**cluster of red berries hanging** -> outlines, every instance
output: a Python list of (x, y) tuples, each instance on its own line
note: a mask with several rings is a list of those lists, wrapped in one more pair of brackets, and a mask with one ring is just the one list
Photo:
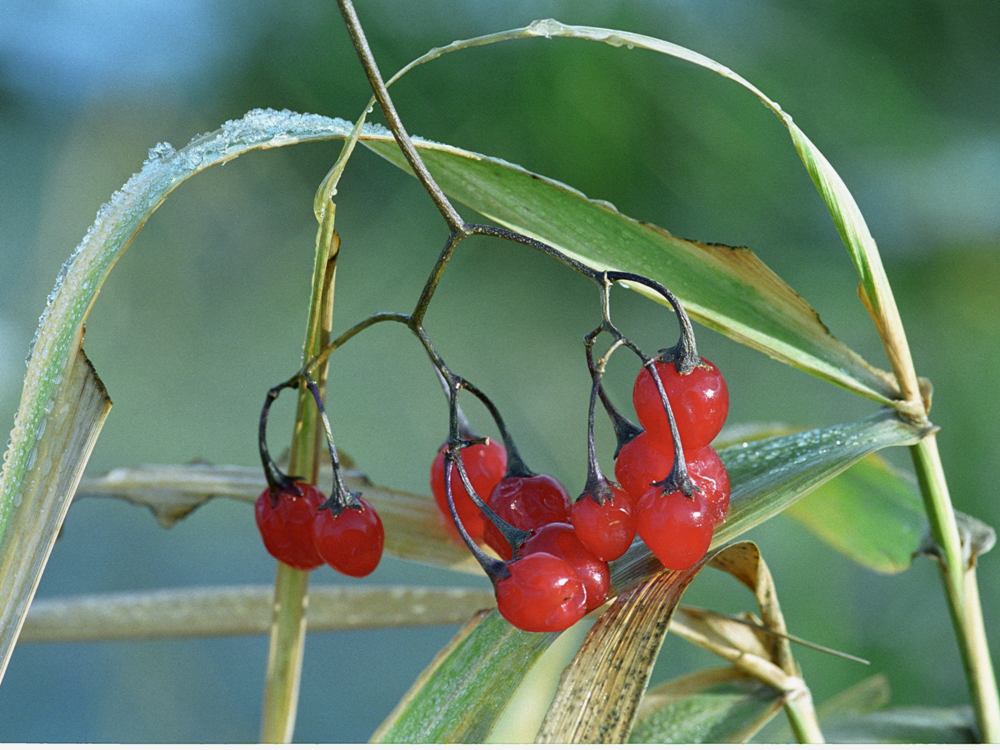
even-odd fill
[[(724, 521), (729, 503), (729, 478), (719, 456), (709, 444), (720, 431), (728, 411), (728, 389), (717, 367), (697, 355), (692, 328), (684, 310), (670, 291), (643, 277), (622, 273), (605, 273), (602, 279), (603, 322), (585, 338), (592, 383), (588, 421), (588, 476), (583, 490), (574, 502), (556, 478), (533, 473), (523, 461), (494, 405), (468, 382), (442, 371), (449, 393), (452, 415), (450, 437), (440, 448), (431, 468), (431, 489), (439, 508), (464, 540), (493, 582), (499, 612), (513, 625), (528, 631), (562, 631), (606, 601), (610, 585), (609, 563), (629, 550), (637, 534), (666, 568), (683, 570), (697, 563), (708, 551), (715, 526)], [(619, 279), (645, 284), (660, 293), (672, 304), (682, 327), (679, 343), (650, 360), (610, 322), (608, 303), (611, 283)], [(631, 350), (644, 361), (633, 388), (633, 402), (641, 428), (626, 420), (611, 404), (601, 384), (606, 359), (621, 345)], [(618, 436), (615, 471), (619, 485), (608, 480), (599, 467), (594, 440), (594, 413), (600, 397)], [(488, 407), (503, 438), (502, 443), (473, 435), (456, 407), (457, 392), (468, 389)], [(601, 333), (609, 333), (615, 342), (603, 359), (594, 362), (593, 345)], [(485, 541), (502, 559), (498, 560), (483, 553), (476, 542)]]
[[(520, 455), (496, 406), (476, 387), (450, 370), (435, 350), (416, 314), (380, 313), (354, 326), (337, 341), (344, 341), (378, 321), (404, 322), (423, 344), (448, 396), (450, 420), (448, 437), (432, 463), (430, 484), (438, 506), (492, 581), (499, 611), (514, 626), (528, 631), (562, 631), (607, 601), (611, 582), (609, 563), (626, 554), (637, 534), (666, 568), (683, 570), (697, 563), (708, 551), (715, 526), (724, 521), (729, 503), (729, 478), (719, 457), (709, 444), (720, 431), (728, 411), (728, 390), (716, 366), (697, 355), (692, 325), (676, 296), (654, 281), (627, 272), (594, 272), (568, 262), (601, 285), (602, 323), (584, 338), (592, 384), (588, 416), (588, 475), (583, 489), (574, 502), (558, 479), (531, 471)], [(325, 562), (346, 575), (365, 576), (373, 571), (381, 558), (384, 537), (381, 521), (372, 506), (345, 486), (325, 407), (308, 368), (268, 392), (260, 418), (259, 447), (268, 487), (256, 501), (256, 519), (266, 548), (276, 559), (305, 571)], [(281, 390), (305, 383), (313, 395), (323, 424), (333, 470), (333, 489), (328, 499), (314, 486), (282, 473), (269, 456), (265, 438), (267, 414)], [(615, 282), (641, 283), (664, 297), (674, 309), (681, 331), (679, 342), (650, 359), (620, 331), (610, 320), (610, 291)], [(601, 384), (607, 359), (620, 348), (630, 349), (643, 363), (633, 390), (633, 402), (641, 428), (616, 411)], [(610, 418), (618, 440), (614, 472), (619, 484), (611, 483), (599, 466), (594, 437), (595, 412), (598, 398)], [(498, 442), (473, 434), (458, 406), (459, 392), (468, 391), (487, 407), (503, 439)], [(613, 338), (607, 353), (595, 361), (593, 347), (603, 333)], [(487, 543), (501, 558), (490, 557), (478, 544)]]
[[(328, 419), (316, 384), (309, 379), (297, 377), (268, 391), (261, 414), (259, 430), (259, 450), (268, 486), (255, 501), (255, 518), (265, 547), (274, 558), (296, 569), (311, 570), (325, 563), (341, 573), (356, 577), (364, 577), (374, 571), (381, 559), (384, 543), (384, 530), (377, 512), (359, 493), (351, 492), (344, 482)], [(333, 469), (333, 488), (328, 498), (313, 485), (282, 473), (271, 458), (266, 445), (266, 424), (270, 407), (282, 389), (298, 387), (300, 381), (305, 383), (314, 397), (324, 426), (327, 444)]]

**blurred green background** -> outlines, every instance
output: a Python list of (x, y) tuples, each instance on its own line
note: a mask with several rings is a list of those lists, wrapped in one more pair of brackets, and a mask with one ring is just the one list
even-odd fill
[[(831, 160), (852, 189), (879, 242), (921, 372), (935, 382), (935, 421), (957, 506), (994, 524), (1000, 429), (994, 417), (999, 354), (1000, 182), (1000, 4), (992, 2), (531, 2), (362, 2), (358, 8), (383, 71), (390, 72), (432, 46), (546, 17), (644, 32), (690, 46), (734, 68), (782, 104)], [(178, 145), (258, 105), (354, 117), (367, 99), (366, 83), (330, 2), (93, 2), (2, 0), (0, 20), (0, 411), (5, 435), (19, 400), (24, 355), (54, 275), (103, 203), (160, 140)], [(818, 309), (834, 333), (879, 365), (881, 348), (856, 297), (854, 273), (833, 227), (781, 128), (751, 96), (708, 73), (646, 53), (569, 41), (536, 40), (462, 53), (417, 71), (394, 92), (409, 131), (507, 159), (560, 180), (685, 237), (751, 246)], [(315, 227), (310, 200), (339, 147), (329, 143), (249, 156), (184, 185), (159, 211), (112, 276), (89, 322), (86, 347), (116, 403), (89, 466), (92, 473), (143, 462), (254, 462), (257, 412), (265, 389), (295, 368), (301, 343)], [(0, 693), (0, 741), (244, 742), (256, 739), (266, 648), (263, 637), (119, 644), (25, 645), (16, 651)], [(573, 494), (583, 485), (588, 381), (579, 340), (598, 315), (590, 286), (523, 248), (482, 240), (462, 247), (426, 321), (449, 363), (493, 394), (535, 469), (560, 475)], [(968, 701), (936, 571), (928, 560), (893, 578), (863, 570), (821, 545), (792, 521), (778, 519), (753, 532), (773, 570), (792, 632), (868, 658), (871, 668), (798, 649), (806, 676), (820, 700), (877, 671), (889, 674), (896, 704), (952, 705)], [(269, 583), (274, 575), (247, 506), (219, 500), (167, 533), (144, 511), (112, 501), (87, 500), (72, 508), (39, 590), (39, 597), (204, 584)], [(331, 376), (331, 410), (340, 443), (378, 483), (425, 492), (429, 463), (446, 430), (446, 413), (433, 374), (402, 330), (376, 329), (336, 356)], [(410, 306), (445, 236), (444, 225), (415, 182), (362, 149), (341, 184), (337, 219), (343, 242), (335, 315), (338, 329), (378, 309)], [(363, 741), (452, 632), (452, 627), (309, 636), (296, 741)], [(820, 425), (866, 415), (875, 406), (699, 328), (700, 346), (728, 375), (732, 399), (730, 423), (761, 420)], [(649, 347), (674, 337), (663, 309), (620, 292), (615, 305), (620, 325)], [(693, 586), (689, 601), (735, 611), (752, 606), (745, 592), (710, 572)], [(388, 559), (369, 582), (474, 583), (472, 579)], [(995, 652), (1000, 646), (1000, 558), (991, 554), (980, 563), (984, 606)], [(656, 679), (714, 662), (670, 637)], [(622, 361), (610, 371), (611, 391), (627, 404), (633, 366)], [(272, 425), (276, 446), (292, 412), (285, 403)], [(315, 582), (345, 583), (328, 569)]]

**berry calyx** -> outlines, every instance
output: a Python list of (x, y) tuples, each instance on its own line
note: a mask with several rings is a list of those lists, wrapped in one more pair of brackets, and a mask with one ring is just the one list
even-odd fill
[(648, 432), (643, 432), (622, 446), (615, 462), (615, 476), (623, 488), (637, 503), (650, 488), (653, 482), (662, 480), (671, 472), (674, 460), (674, 449), (670, 438), (660, 439)]
[[(487, 500), (487, 505), (500, 517), (517, 528), (527, 531), (533, 530), (547, 523), (565, 521), (569, 518), (569, 496), (561, 484), (551, 476), (533, 474), (526, 476), (506, 476), (495, 487)], [(486, 522), (484, 532), (484, 539), (505, 561), (512, 558), (512, 546), (494, 524)]]
[(660, 562), (668, 569), (679, 570), (689, 568), (700, 560), (709, 549), (713, 532), (713, 525), (705, 495), (697, 491), (689, 498), (679, 491), (663, 495), (660, 487), (654, 485), (642, 497), (638, 505), (637, 532)]
[[(477, 495), (485, 501), (507, 472), (507, 454), (502, 442), (487, 439), (485, 443), (468, 446), (459, 450), (465, 471)], [(457, 513), (462, 524), (473, 538), (482, 538), (486, 521), (464, 486), (456, 465), (451, 468), (451, 485)], [(449, 511), (445, 485), (444, 462), (448, 446), (445, 442), (439, 450), (431, 466), (430, 483), (433, 496), (440, 511), (447, 520), (450, 530), (455, 528)]]
[(355, 577), (364, 577), (374, 571), (381, 558), (384, 545), (384, 531), (382, 523), (375, 509), (358, 494), (352, 497), (355, 504), (348, 504), (339, 509), (325, 508), (316, 513), (312, 528), (315, 549), (322, 560), (341, 573)]
[(313, 540), (313, 524), (318, 509), (326, 500), (325, 495), (313, 485), (303, 482), (295, 482), (299, 495), (292, 488), (284, 489), (278, 487), (265, 489), (255, 502), (255, 519), (266, 549), (277, 560), (298, 570), (311, 570), (324, 563), (316, 549)]
[(571, 521), (576, 535), (584, 547), (600, 560), (607, 561), (615, 560), (626, 552), (633, 540), (636, 530), (636, 520), (632, 498), (622, 488), (605, 481), (608, 496), (602, 504), (594, 497), (594, 493), (585, 490), (571, 507), (570, 512)]
[(571, 524), (562, 522), (552, 522), (539, 527), (524, 543), (518, 553), (518, 557), (522, 558), (535, 553), (543, 552), (554, 556), (568, 563), (584, 585), (586, 592), (586, 611), (591, 612), (606, 601), (610, 585), (610, 572), (607, 564), (588, 551), (578, 538)]
[[(656, 361), (654, 365), (669, 400), (682, 444), (685, 448), (693, 450), (708, 445), (719, 433), (728, 413), (729, 395), (725, 380), (716, 366), (707, 359), (703, 358), (688, 374), (680, 374), (673, 362)], [(668, 419), (657, 386), (650, 373), (644, 366), (636, 378), (633, 390), (633, 404), (639, 420), (647, 432), (669, 441), (671, 434)]]
[(498, 610), (505, 619), (519, 629), (532, 632), (559, 632), (573, 625), (585, 615), (587, 594), (584, 585), (568, 563), (550, 554), (535, 552), (506, 564), (506, 575), (495, 581), (494, 587)]

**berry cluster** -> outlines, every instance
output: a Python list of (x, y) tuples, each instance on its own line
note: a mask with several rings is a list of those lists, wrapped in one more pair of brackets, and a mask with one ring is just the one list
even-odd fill
[(299, 377), (269, 390), (260, 419), (259, 448), (268, 486), (255, 501), (255, 517), (265, 548), (274, 558), (296, 569), (311, 570), (325, 563), (341, 573), (356, 577), (364, 577), (374, 571), (380, 561), (384, 545), (384, 530), (377, 512), (359, 493), (350, 492), (344, 483), (327, 416), (316, 384), (308, 379), (306, 384), (316, 401), (324, 426), (334, 474), (334, 487), (329, 498), (313, 485), (281, 473), (270, 457), (265, 440), (267, 416), (273, 402), (283, 388), (298, 387)]
[[(516, 627), (531, 631), (562, 631), (607, 601), (611, 584), (610, 563), (627, 553), (637, 535), (667, 569), (685, 569), (697, 563), (708, 550), (715, 527), (725, 519), (729, 503), (729, 482), (725, 467), (709, 443), (718, 435), (728, 411), (728, 389), (716, 365), (698, 356), (689, 319), (674, 294), (654, 281), (626, 272), (603, 272), (590, 276), (601, 285), (602, 323), (583, 339), (592, 383), (588, 415), (588, 470), (585, 485), (574, 501), (558, 479), (528, 469), (495, 405), (482, 391), (450, 370), (435, 349), (421, 323), (424, 301), (413, 314), (380, 313), (358, 324), (327, 347), (324, 356), (375, 322), (402, 322), (416, 335), (432, 361), (449, 401), (449, 433), (431, 464), (430, 486), (438, 508), (492, 580), (499, 612)], [(269, 486), (256, 501), (256, 518), (266, 548), (277, 560), (306, 571), (325, 562), (346, 575), (363, 576), (373, 571), (381, 558), (384, 533), (375, 509), (345, 486), (319, 388), (307, 374), (319, 357), (288, 381), (270, 390), (262, 410), (259, 437), (261, 458)], [(326, 434), (335, 482), (329, 498), (301, 480), (283, 475), (270, 458), (265, 444), (266, 416), (279, 391), (305, 385), (312, 391)], [(673, 308), (682, 332), (678, 343), (650, 359), (610, 321), (610, 292), (615, 281), (643, 284), (665, 298)], [(620, 348), (630, 349), (642, 362), (633, 390), (633, 403), (641, 428), (619, 414), (601, 384), (607, 360)], [(595, 445), (595, 412), (600, 399), (617, 435), (615, 484), (601, 471)], [(476, 436), (457, 404), (462, 390), (472, 394), (488, 409), (502, 439)], [(595, 359), (594, 346), (603, 333), (613, 340), (605, 355)], [(485, 553), (479, 543), (487, 544), (500, 558)]]
[[(666, 568), (683, 569), (696, 564), (708, 550), (715, 526), (724, 521), (729, 503), (729, 480), (724, 466), (709, 442), (719, 433), (728, 412), (728, 390), (719, 369), (695, 353), (689, 324), (678, 302), (671, 300), (682, 321), (682, 341), (653, 360), (646, 360), (635, 381), (632, 400), (642, 428), (630, 423), (612, 407), (600, 383), (606, 359), (619, 343), (642, 355), (610, 322), (606, 313), (603, 324), (586, 337), (588, 364), (593, 378), (588, 429), (589, 469), (584, 489), (574, 502), (557, 479), (528, 470), (494, 406), (463, 380), (455, 385), (473, 391), (492, 412), (504, 441), (474, 437), (452, 400), (454, 438), (442, 444), (431, 466), (431, 491), (440, 510), (473, 551), (493, 581), (499, 611), (509, 622), (526, 631), (561, 631), (606, 601), (610, 585), (609, 563), (628, 551), (637, 533)], [(620, 440), (614, 472), (620, 486), (608, 480), (599, 467), (594, 446), (594, 410), (599, 397), (607, 410)], [(617, 342), (605, 359), (595, 363), (592, 348), (599, 334), (610, 331)], [(476, 544), (483, 540), (504, 562), (485, 556)], [(611, 278), (604, 286), (605, 312)]]

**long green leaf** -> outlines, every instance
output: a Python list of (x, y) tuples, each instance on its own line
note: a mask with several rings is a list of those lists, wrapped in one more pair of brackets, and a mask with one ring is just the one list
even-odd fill
[(877, 456), (869, 456), (834, 481), (818, 488), (789, 510), (789, 515), (831, 546), (856, 562), (879, 572), (896, 573), (908, 569), (927, 529), (927, 521), (915, 482)]
[[(431, 147), (417, 140), (424, 161), (446, 193), (494, 221), (549, 243), (592, 268), (626, 270), (646, 275), (670, 287), (679, 296), (692, 317), (734, 339), (789, 364), (879, 401), (889, 402), (896, 391), (889, 375), (872, 367), (829, 332), (810, 305), (748, 249), (687, 241), (651, 224), (636, 221), (602, 201), (595, 201), (563, 184), (502, 161), (450, 148)], [(393, 144), (370, 140), (364, 144), (403, 169), (406, 162)], [(662, 302), (660, 298), (637, 284), (636, 289)]]
[[(429, 667), (372, 739), (399, 742), (481, 742), (520, 681), (520, 676), (553, 640), (549, 635), (520, 632), (505, 623), (495, 611), (458, 635), (436, 662)], [(889, 446), (909, 444), (918, 440), (922, 432), (887, 413), (856, 423), (836, 426), (729, 448), (724, 454), (733, 482), (733, 498), (727, 523), (719, 528), (712, 544), (717, 548), (790, 506), (795, 500), (866, 455)], [(642, 543), (636, 543), (623, 560), (613, 566), (613, 576), (617, 590), (622, 593), (662, 570)], [(507, 662), (499, 652), (511, 656)]]
[(694, 673), (656, 686), (646, 693), (629, 739), (630, 743), (702, 743), (725, 744), (747, 742), (781, 709), (783, 697), (780, 692), (746, 676), (732, 667)]
[(33, 428), (31, 452), (25, 457), (23, 482), (11, 499), (7, 535), (0, 547), (0, 680), (4, 674), (41, 576), (63, 522), (72, 497), (111, 405), (105, 389), (82, 350), (75, 354), (67, 373), (60, 373), (49, 386), (49, 399), (40, 406), (41, 418)]
[(374, 742), (403, 743), (481, 742), (487, 737), (493, 725), (520, 683), (520, 678), (555, 639), (557, 634), (525, 633), (512, 627), (495, 611), (475, 617), (427, 668), (372, 738)]
[[(32, 605), (20, 637), (20, 642), (45, 642), (204, 637), (266, 634), (270, 630), (273, 588), (269, 586), (235, 586), (108, 594), (37, 600)], [(463, 623), (476, 611), (493, 605), (492, 593), (486, 590), (461, 588), (313, 586), (310, 591), (308, 627), (312, 630), (345, 630)]]
[[(896, 371), (912, 372), (913, 368), (902, 327), (876, 244), (856, 202), (839, 175), (825, 157), (783, 109), (754, 85), (724, 65), (706, 56), (679, 45), (646, 35), (612, 29), (564, 24), (554, 19), (542, 19), (521, 27), (454, 42), (431, 50), (405, 66), (390, 79), (389, 85), (398, 80), (414, 68), (454, 52), (513, 40), (567, 38), (600, 43), (620, 48), (649, 50), (701, 67), (737, 84), (752, 94), (773, 113), (787, 130), (795, 149), (826, 205), (856, 268), (860, 281), (861, 296), (885, 342)], [(847, 378), (844, 373), (829, 370), (830, 361), (824, 361), (817, 368), (809, 356), (798, 362), (787, 359), (788, 352), (774, 352), (752, 343), (773, 356), (877, 400), (898, 396), (899, 389), (893, 377), (873, 369), (848, 350), (844, 352), (848, 369), (861, 367)], [(507, 225), (532, 235), (537, 217), (530, 210), (517, 216)], [(721, 321), (704, 321), (740, 339), (740, 330), (728, 331)], [(919, 389), (917, 383), (906, 383), (915, 398)], [(503, 222), (503, 215), (487, 214)], [(469, 203), (470, 207), (485, 213), (476, 205)]]
[[(807, 495), (789, 509), (789, 516), (803, 524), (810, 532), (857, 563), (883, 573), (896, 573), (908, 569), (928, 527), (915, 481), (907, 474), (895, 468), (878, 455), (869, 455), (845, 472)], [(718, 447), (729, 447), (743, 442), (793, 433), (796, 429), (784, 423), (735, 425), (727, 427), (714, 443)]]
[[(732, 483), (731, 509), (726, 521), (716, 529), (713, 546), (725, 544), (790, 507), (801, 498), (843, 472), (867, 455), (888, 447), (915, 444), (927, 430), (897, 419), (891, 412), (883, 412), (863, 420), (728, 447), (720, 451)], [(634, 584), (656, 570), (657, 564), (643, 545), (636, 544), (614, 565), (613, 576), (616, 587), (624, 588)]]

